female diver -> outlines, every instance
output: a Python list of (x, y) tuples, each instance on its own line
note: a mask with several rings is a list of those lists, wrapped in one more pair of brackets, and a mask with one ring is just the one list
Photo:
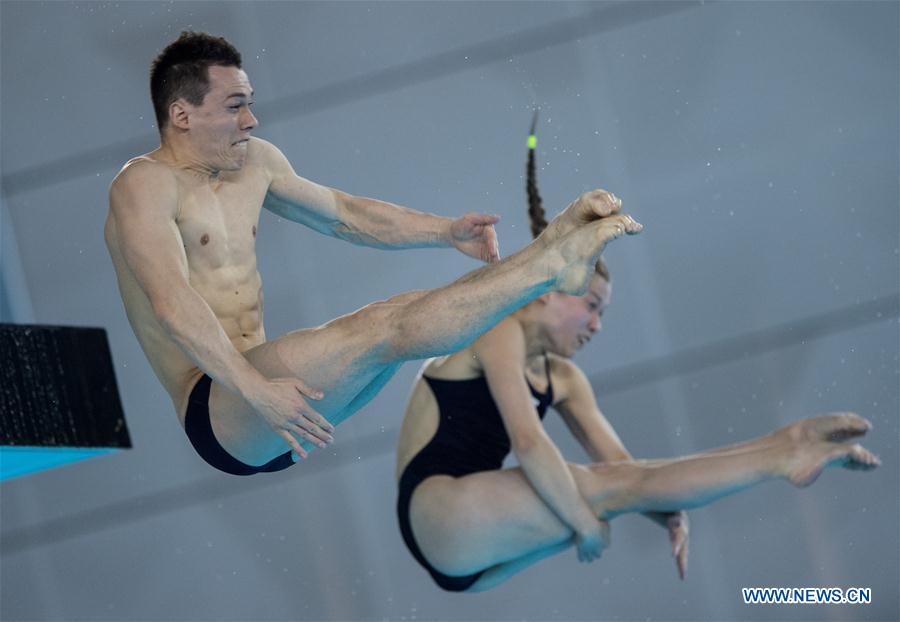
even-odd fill
[[(641, 512), (667, 528), (680, 576), (686, 571), (688, 528), (685, 512), (769, 479), (783, 478), (799, 486), (810, 485), (828, 465), (869, 470), (880, 464), (877, 457), (848, 439), (865, 434), (871, 424), (853, 413), (839, 413), (803, 420), (758, 439), (686, 457), (661, 460), (634, 460), (600, 411), (587, 377), (569, 358), (600, 329), (602, 312), (610, 300), (610, 274), (601, 258), (587, 292), (582, 297), (550, 292), (517, 310), (468, 347), (454, 354), (426, 362), (413, 388), (401, 430), (397, 453), (398, 517), (402, 536), (410, 551), (441, 588), (451, 591), (484, 591), (540, 560), (574, 545), (580, 561), (598, 559), (609, 538), (607, 520), (624, 513)], [(568, 464), (543, 428), (541, 419), (552, 405), (593, 461), (589, 464)], [(535, 180), (533, 127), (529, 143), (527, 178), (532, 234), (537, 236), (546, 223)], [(520, 466), (501, 468), (511, 448)]]

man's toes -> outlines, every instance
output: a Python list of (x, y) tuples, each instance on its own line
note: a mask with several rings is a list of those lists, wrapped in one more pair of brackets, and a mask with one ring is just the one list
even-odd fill
[(853, 444), (846, 456), (846, 468), (858, 470), (872, 470), (881, 464), (880, 459), (874, 454), (863, 447), (859, 444)]
[(866, 434), (872, 427), (870, 422), (863, 418), (853, 413), (841, 413), (829, 416), (829, 423), (827, 435), (828, 440), (834, 442), (840, 442)]
[(643, 228), (642, 224), (636, 221), (630, 216), (626, 216), (627, 220), (625, 224), (627, 233), (633, 235), (641, 232)]
[(603, 218), (608, 217), (620, 211), (622, 203), (615, 195), (602, 189), (598, 189), (590, 192), (587, 197), (587, 203), (593, 216)]
[(642, 225), (634, 220), (630, 215), (624, 214), (616, 214), (604, 220), (613, 226), (618, 235), (621, 235), (627, 233), (631, 234), (639, 232), (642, 228)]
[(617, 196), (610, 192), (606, 192), (605, 201), (607, 208), (607, 215), (608, 215), (620, 212), (622, 205), (622, 201)]
[(607, 240), (613, 240), (625, 234), (626, 230), (626, 225), (622, 220), (617, 217), (613, 217), (609, 219), (605, 219), (598, 222), (598, 230), (602, 239)]
[(841, 466), (848, 469), (855, 470), (872, 470), (881, 464), (880, 459), (861, 445), (857, 443), (852, 444), (842, 444), (835, 447), (830, 453), (828, 463), (832, 465)]
[(859, 431), (859, 434), (864, 434), (872, 429), (872, 424), (866, 419), (852, 412), (849, 412), (842, 415), (847, 423), (847, 425)]

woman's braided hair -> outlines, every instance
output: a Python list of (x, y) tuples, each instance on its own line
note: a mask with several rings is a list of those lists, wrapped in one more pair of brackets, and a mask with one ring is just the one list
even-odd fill
[[(537, 141), (535, 130), (538, 117), (538, 110), (535, 110), (528, 140), (528, 152), (526, 168), (526, 189), (528, 200), (528, 212), (532, 237), (537, 238), (543, 230), (547, 227), (548, 223), (540, 194), (537, 186), (536, 173), (535, 153)], [(595, 271), (608, 282), (611, 281), (609, 269), (601, 256), (596, 262)]]

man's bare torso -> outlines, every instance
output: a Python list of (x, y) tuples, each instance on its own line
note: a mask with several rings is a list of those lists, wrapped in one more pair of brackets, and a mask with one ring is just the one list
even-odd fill
[[(193, 172), (179, 169), (161, 160), (158, 150), (129, 161), (122, 170), (140, 163), (166, 166), (173, 174), (177, 188), (177, 215), (173, 224), (173, 232), (183, 247), (183, 270), (191, 286), (208, 304), (236, 349), (243, 352), (264, 342), (262, 282), (257, 269), (255, 247), (259, 215), (270, 181), (267, 173), (258, 163), (258, 145), (248, 144), (247, 163), (240, 171), (222, 172), (218, 178), (211, 180)], [(107, 217), (105, 237), (117, 276), (120, 291), (129, 321), (156, 374), (170, 395), (181, 419), (189, 393), (202, 372), (169, 336), (157, 320), (148, 298), (126, 264), (119, 246), (115, 218)]]

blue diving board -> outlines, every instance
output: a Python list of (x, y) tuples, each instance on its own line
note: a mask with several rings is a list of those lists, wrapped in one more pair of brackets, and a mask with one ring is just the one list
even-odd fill
[(118, 391), (112, 359), (105, 330), (96, 328), (32, 325), (0, 324), (0, 481), (129, 448), (131, 443)]

